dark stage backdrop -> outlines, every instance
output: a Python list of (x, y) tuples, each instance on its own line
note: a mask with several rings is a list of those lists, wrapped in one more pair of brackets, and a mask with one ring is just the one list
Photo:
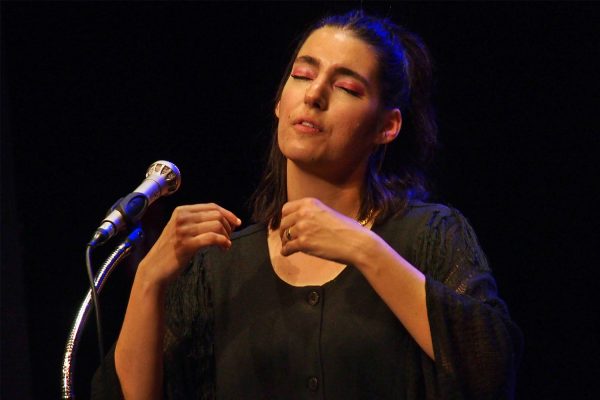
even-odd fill
[[(63, 348), (75, 312), (86, 290), (84, 246), (108, 207), (139, 184), (148, 165), (159, 158), (177, 163), (184, 181), (179, 192), (156, 203), (145, 217), (146, 244), (112, 277), (102, 295), (106, 341), (115, 341), (135, 266), (177, 204), (215, 201), (248, 219), (246, 202), (258, 179), (271, 128), (274, 93), (298, 33), (323, 13), (344, 11), (361, 3), (278, 3), (2, 2), (2, 398), (58, 398)], [(457, 207), (470, 219), (495, 271), (500, 291), (525, 334), (526, 349), (519, 375), (519, 399), (596, 398), (598, 362), (596, 279), (598, 238), (596, 204), (598, 137), (598, 5), (591, 3), (364, 3), (365, 9), (389, 16), (421, 34), (429, 45), (436, 63), (436, 100), (443, 147), (432, 174), (437, 188), (434, 199)], [(93, 321), (88, 326), (77, 360), (77, 392), (86, 399), (91, 375), (98, 362)], [(95, 256), (98, 265), (110, 246)]]

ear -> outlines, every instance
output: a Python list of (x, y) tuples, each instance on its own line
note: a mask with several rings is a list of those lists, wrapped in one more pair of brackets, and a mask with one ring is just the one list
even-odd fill
[(279, 100), (276, 104), (275, 110), (275, 114), (278, 119), (279, 117), (279, 110), (280, 102)]
[(395, 108), (390, 110), (386, 110), (383, 117), (382, 126), (376, 137), (375, 144), (387, 144), (393, 141), (398, 135), (400, 131), (402, 124), (402, 115), (400, 109)]

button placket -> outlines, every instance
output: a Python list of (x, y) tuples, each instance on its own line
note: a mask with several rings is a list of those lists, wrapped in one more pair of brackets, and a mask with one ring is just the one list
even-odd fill
[[(316, 287), (307, 289), (309, 290), (305, 294), (305, 300), (307, 305), (313, 310), (309, 313), (315, 313), (314, 317), (319, 318), (323, 318), (318, 315), (323, 313), (323, 295), (322, 288)], [(309, 370), (306, 376), (306, 388), (311, 395), (311, 397), (315, 395), (321, 397), (317, 394), (321, 392), (321, 383), (319, 378), (320, 372), (319, 364), (317, 363), (312, 371)], [(318, 353), (317, 358), (320, 358), (320, 344), (316, 347)]]

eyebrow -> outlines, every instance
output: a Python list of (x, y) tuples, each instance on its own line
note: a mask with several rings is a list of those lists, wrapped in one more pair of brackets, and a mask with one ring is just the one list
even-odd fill
[[(345, 67), (335, 67), (335, 73), (352, 77), (358, 80), (368, 87), (370, 86), (369, 81), (363, 76), (357, 72), (349, 68)], [(306, 63), (313, 66), (317, 67), (321, 66), (319, 60), (311, 56), (307, 55), (303, 55), (296, 58), (295, 62), (301, 62)]]

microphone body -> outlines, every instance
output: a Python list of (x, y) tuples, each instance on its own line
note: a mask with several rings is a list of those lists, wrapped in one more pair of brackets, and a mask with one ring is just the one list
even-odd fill
[(160, 160), (151, 164), (146, 173), (146, 176), (142, 183), (131, 193), (123, 198), (118, 200), (112, 207), (94, 234), (94, 235), (88, 246), (95, 247), (104, 243), (120, 231), (126, 227), (132, 228), (141, 219), (149, 205), (162, 196), (169, 195), (177, 191), (181, 183), (181, 175), (179, 169), (171, 162)]

